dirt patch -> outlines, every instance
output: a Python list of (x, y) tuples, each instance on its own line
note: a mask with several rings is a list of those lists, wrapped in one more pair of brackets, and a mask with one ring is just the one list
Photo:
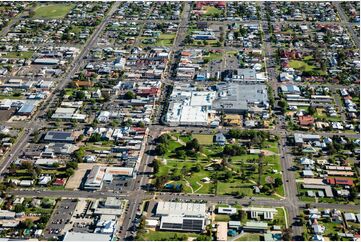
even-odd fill
[(74, 175), (69, 178), (67, 183), (65, 187), (67, 189), (79, 189), (82, 181), (86, 173), (94, 167), (92, 166), (99, 165), (106, 166), (105, 164), (93, 163), (80, 163), (78, 165), (78, 169), (75, 171)]
[(263, 152), (265, 156), (271, 156), (276, 155), (278, 154), (268, 150), (261, 150), (261, 152)]

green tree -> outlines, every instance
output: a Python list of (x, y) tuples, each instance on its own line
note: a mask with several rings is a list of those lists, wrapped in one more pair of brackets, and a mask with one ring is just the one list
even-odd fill
[(308, 107), (308, 112), (310, 115), (314, 115), (316, 111), (315, 107), (311, 106)]
[(68, 162), (66, 166), (68, 168), (70, 168), (74, 169), (74, 170), (78, 168), (78, 163), (74, 161), (69, 161), (71, 162)]
[(82, 162), (85, 155), (85, 152), (84, 147), (80, 147), (79, 149), (74, 152), (74, 155), (77, 162)]
[(22, 204), (16, 204), (14, 208), (14, 212), (18, 213), (25, 212), (25, 208), (26, 209), (24, 205)]
[(279, 101), (278, 104), (280, 107), (283, 113), (285, 113), (286, 112), (288, 108), (288, 104), (286, 100), (283, 99)]
[(65, 172), (65, 175), (68, 177), (72, 176), (74, 173), (74, 169), (72, 168), (67, 168)]
[(197, 152), (201, 150), (201, 146), (196, 138), (192, 139), (192, 140), (187, 142), (186, 145), (185, 149), (187, 150), (191, 150), (192, 151)]
[(280, 186), (283, 184), (282, 179), (283, 178), (278, 177), (276, 179), (275, 177), (275, 182), (274, 183), (275, 187), (279, 187)]
[(93, 133), (89, 139), (89, 142), (97, 142), (101, 141), (101, 134), (97, 133)]
[(155, 149), (155, 153), (158, 155), (164, 155), (167, 151), (167, 145), (164, 143), (160, 143), (162, 144), (158, 144)]
[(134, 93), (135, 92), (129, 91), (127, 91), (124, 95), (124, 99), (129, 100), (134, 99), (136, 97)]

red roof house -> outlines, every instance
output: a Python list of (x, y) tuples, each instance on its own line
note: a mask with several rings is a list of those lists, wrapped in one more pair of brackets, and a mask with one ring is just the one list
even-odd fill
[(352, 186), (353, 184), (353, 180), (350, 178), (328, 178), (327, 181), (330, 185), (343, 185), (347, 186), (345, 185)]

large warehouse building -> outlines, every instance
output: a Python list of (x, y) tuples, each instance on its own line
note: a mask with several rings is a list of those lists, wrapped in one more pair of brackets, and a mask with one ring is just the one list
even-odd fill
[(199, 232), (203, 231), (205, 228), (207, 218), (206, 209), (206, 204), (192, 203), (168, 202), (164, 202), (162, 201), (158, 203), (156, 211), (156, 216), (161, 216), (160, 225), (160, 229), (163, 230), (178, 231)]

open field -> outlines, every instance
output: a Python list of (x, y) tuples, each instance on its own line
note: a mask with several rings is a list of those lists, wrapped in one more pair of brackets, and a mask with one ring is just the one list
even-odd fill
[(64, 18), (68, 13), (74, 6), (75, 5), (71, 4), (65, 3), (67, 4), (53, 4), (43, 5), (36, 8), (35, 11), (34, 18), (40, 18), (57, 19)]

